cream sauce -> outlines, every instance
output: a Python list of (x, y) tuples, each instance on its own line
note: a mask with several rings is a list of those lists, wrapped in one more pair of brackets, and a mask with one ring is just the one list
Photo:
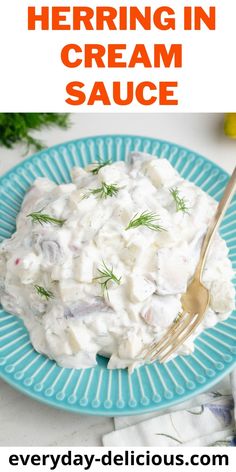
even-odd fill
[[(86, 169), (76, 168), (72, 170), (72, 183), (57, 185), (47, 179), (38, 178), (25, 197), (17, 221), (17, 229), (11, 238), (0, 245), (0, 298), (4, 309), (21, 317), (29, 332), (32, 343), (36, 350), (55, 360), (59, 365), (78, 368), (95, 366), (98, 352), (109, 357), (108, 368), (132, 368), (143, 363), (143, 350), (146, 345), (162, 336), (181, 308), (180, 298), (192, 276), (199, 257), (202, 240), (210, 220), (216, 209), (216, 202), (194, 184), (183, 179), (166, 159), (158, 159), (151, 155), (135, 152), (130, 155), (126, 163), (119, 161), (101, 168), (96, 176), (92, 174), (92, 165)], [(205, 318), (198, 332), (226, 318), (234, 308), (234, 289), (231, 281), (233, 273), (225, 242), (217, 235), (212, 245), (203, 274), (203, 282), (210, 289), (211, 301)], [(145, 211), (156, 213), (158, 217), (158, 224), (165, 230), (155, 231), (143, 226), (126, 230), (131, 219)], [(64, 225), (34, 223), (28, 214), (42, 210), (53, 218), (65, 220)], [(104, 294), (97, 278), (105, 263), (121, 283), (110, 281)], [(90, 190), (100, 188), (103, 183), (115, 185), (119, 188), (117, 195), (101, 198)], [(177, 211), (170, 188), (178, 188), (179, 194), (187, 202), (188, 212)], [(193, 337), (180, 348), (178, 353), (190, 353), (194, 348)], [(37, 292), (35, 285), (46, 288), (54, 295), (48, 300)]]

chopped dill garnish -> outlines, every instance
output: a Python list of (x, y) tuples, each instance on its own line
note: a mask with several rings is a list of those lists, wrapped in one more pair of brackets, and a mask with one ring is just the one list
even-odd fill
[(118, 193), (120, 189), (116, 184), (111, 184), (109, 185), (104, 182), (103, 181), (101, 187), (95, 189), (91, 189), (90, 192), (90, 194), (97, 196), (100, 198), (105, 199), (108, 197), (117, 196)]
[(54, 294), (49, 290), (47, 290), (43, 287), (38, 285), (34, 285), (34, 287), (39, 296), (46, 298), (44, 299), (49, 300), (50, 298), (54, 298)]
[(99, 156), (99, 160), (93, 164), (96, 166), (89, 171), (89, 172), (93, 174), (93, 175), (97, 175), (100, 169), (108, 165), (112, 164), (112, 163), (111, 159), (106, 160), (102, 160)]
[(138, 216), (137, 212), (132, 219), (130, 221), (128, 225), (125, 229), (126, 230), (133, 228), (136, 228), (140, 226), (144, 226), (152, 230), (157, 231), (166, 231), (163, 227), (158, 224), (159, 219), (158, 215), (152, 212), (145, 211)]
[(50, 216), (47, 214), (42, 213), (43, 210), (41, 210), (37, 212), (32, 212), (26, 216), (31, 218), (33, 223), (38, 223), (42, 225), (44, 224), (48, 224), (48, 223), (57, 225), (62, 226), (65, 222), (66, 220), (54, 218)]
[(93, 280), (98, 282), (101, 286), (103, 295), (106, 294), (109, 299), (108, 292), (108, 286), (109, 282), (114, 282), (119, 285), (120, 285), (121, 277), (119, 278), (115, 275), (113, 271), (113, 267), (111, 267), (111, 269), (108, 268), (104, 261), (103, 262), (103, 266), (102, 268), (98, 268), (97, 270), (100, 275), (97, 277), (93, 279)]
[(184, 213), (189, 213), (189, 210), (187, 202), (185, 198), (182, 198), (180, 197), (178, 188), (173, 188), (169, 189), (169, 190), (175, 202), (177, 212), (181, 211)]

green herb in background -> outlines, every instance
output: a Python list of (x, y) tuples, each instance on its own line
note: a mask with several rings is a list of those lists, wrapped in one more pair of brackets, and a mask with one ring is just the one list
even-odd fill
[(54, 126), (58, 126), (61, 128), (67, 128), (69, 125), (69, 114), (51, 113), (0, 113), (0, 146), (4, 146), (11, 149), (15, 144), (22, 143), (27, 146), (27, 153), (32, 146), (33, 150), (39, 151), (45, 147), (41, 141), (31, 136), (31, 132)]

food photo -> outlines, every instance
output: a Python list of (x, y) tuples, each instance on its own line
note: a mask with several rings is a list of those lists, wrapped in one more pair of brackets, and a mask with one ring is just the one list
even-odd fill
[(236, 265), (236, 114), (97, 114), (17, 113), (0, 113), (1, 174), (0, 181), (0, 367), (1, 405), (0, 445), (38, 446), (45, 445), (163, 446), (192, 445), (206, 446), (235, 445), (236, 351), (235, 271)]

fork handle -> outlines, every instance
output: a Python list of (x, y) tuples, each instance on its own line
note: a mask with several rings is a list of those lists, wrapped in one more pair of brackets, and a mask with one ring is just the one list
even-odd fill
[(201, 249), (200, 257), (195, 272), (194, 277), (201, 281), (202, 273), (208, 253), (211, 243), (219, 226), (230, 203), (236, 190), (236, 166), (229, 180), (224, 192), (223, 196), (219, 203), (215, 214), (209, 226), (206, 234), (203, 241)]

